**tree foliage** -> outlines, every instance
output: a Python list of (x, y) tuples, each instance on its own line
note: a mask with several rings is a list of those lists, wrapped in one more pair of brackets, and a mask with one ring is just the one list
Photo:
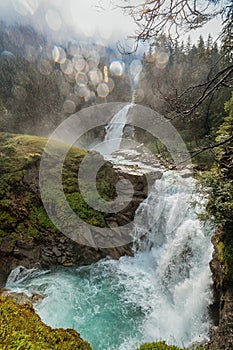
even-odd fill
[(210, 171), (206, 172), (203, 176), (203, 182), (207, 192), (208, 197), (207, 212), (209, 218), (213, 219), (215, 224), (221, 227), (233, 222), (233, 215), (232, 217), (233, 209), (233, 94), (231, 98), (225, 105), (225, 109), (228, 114), (219, 128), (216, 134), (216, 142), (222, 144), (215, 148), (215, 164)]
[(67, 42), (60, 46), (39, 34), (29, 26), (9, 25), (0, 21), (0, 131), (33, 134), (47, 136), (65, 119), (74, 113), (93, 104), (115, 101), (128, 101), (132, 98), (128, 71), (119, 64), (122, 71), (111, 72), (110, 65), (117, 57), (116, 52), (99, 44), (91, 44), (85, 43), (80, 40)]
[[(221, 15), (222, 23), (222, 30), (220, 26), (218, 41), (221, 40), (221, 53), (217, 61), (209, 66), (209, 73), (201, 84), (194, 84), (190, 92), (196, 95), (189, 106), (188, 110), (183, 110), (184, 114), (189, 114), (199, 108), (203, 103), (212, 98), (215, 93), (223, 86), (232, 87), (233, 73), (233, 59), (232, 54), (233, 50), (233, 38), (232, 34), (233, 28), (233, 8), (231, 0), (207, 0), (203, 1), (189, 0), (182, 0), (178, 1), (168, 0), (160, 0), (143, 1), (136, 5), (131, 5), (131, 2), (126, 0), (128, 6), (123, 6), (133, 18), (137, 25), (137, 30), (134, 36), (138, 45), (140, 41), (145, 41), (158, 46), (165, 36), (169, 39), (173, 46), (176, 47), (176, 40), (187, 31), (199, 28), (218, 15)], [(192, 49), (195, 56), (195, 49), (198, 49), (200, 53), (204, 50), (204, 42), (199, 40), (198, 47)], [(212, 46), (210, 40), (207, 46)], [(185, 95), (185, 88), (183, 92)]]
[(226, 113), (223, 107), (225, 101), (230, 98), (231, 89), (226, 86), (220, 86), (207, 97), (207, 98), (197, 105), (196, 102), (199, 98), (201, 91), (203, 95), (206, 88), (206, 82), (212, 80), (216, 75), (219, 70), (224, 69), (223, 64), (220, 60), (221, 54), (221, 50), (210, 35), (205, 43), (201, 35), (197, 43), (192, 43), (189, 37), (186, 42), (176, 41), (174, 46), (167, 37), (166, 37), (150, 46), (148, 53), (143, 56), (143, 68), (140, 81), (139, 86), (143, 91), (143, 98), (140, 103), (150, 107), (163, 115), (170, 120), (180, 133), (191, 152), (199, 155), (194, 161), (208, 162), (212, 157), (211, 153), (199, 154), (199, 150), (212, 145), (215, 137), (215, 132), (223, 120)]
[(219, 258), (225, 269), (225, 280), (232, 283), (233, 279), (233, 262), (232, 258), (233, 250), (233, 174), (233, 93), (231, 99), (225, 104), (225, 108), (227, 115), (216, 133), (216, 141), (219, 146), (214, 149), (216, 159), (215, 164), (210, 171), (204, 173), (201, 178), (202, 190), (208, 199), (207, 202), (205, 218), (212, 220), (215, 225), (219, 230), (216, 246)]

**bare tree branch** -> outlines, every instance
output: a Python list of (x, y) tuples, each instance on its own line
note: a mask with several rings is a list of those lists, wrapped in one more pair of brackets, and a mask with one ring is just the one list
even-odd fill
[[(220, 142), (216, 143), (215, 144), (203, 147), (199, 150), (190, 151), (190, 156), (191, 158), (195, 158), (198, 155), (208, 150), (213, 150), (213, 149), (223, 145), (227, 143), (229, 143), (233, 141), (233, 136), (230, 136), (230, 137)], [(180, 162), (179, 161), (179, 165), (187, 162), (190, 159), (185, 159), (184, 161)]]
[(197, 2), (196, 0), (152, 0), (150, 1), (145, 1), (137, 5), (125, 5), (121, 7), (127, 11), (138, 25), (138, 29), (135, 34), (135, 38), (137, 38), (144, 41), (161, 35), (165, 32), (171, 37), (178, 34), (177, 27), (179, 27), (179, 31), (185, 31), (202, 27), (206, 22), (220, 14), (223, 14), (226, 9), (221, 6), (221, 2), (208, 0), (210, 1)]

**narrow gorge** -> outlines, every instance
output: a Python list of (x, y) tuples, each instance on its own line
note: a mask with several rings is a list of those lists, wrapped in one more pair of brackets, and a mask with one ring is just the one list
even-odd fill
[[(149, 165), (150, 155), (140, 154), (141, 147), (136, 150), (119, 150), (130, 104), (116, 113), (106, 129), (105, 140), (113, 140), (113, 145), (102, 149), (108, 160), (96, 181), (102, 185), (101, 189), (105, 194), (106, 179), (111, 181), (107, 188), (108, 194), (114, 195), (114, 188), (118, 180), (126, 179), (133, 183), (134, 196), (130, 204), (123, 211), (101, 217), (98, 212), (96, 219), (113, 229), (134, 221), (131, 243), (111, 248), (95, 248), (79, 244), (55, 230), (42, 208), (34, 216), (40, 202), (38, 189), (39, 157), (46, 140), (34, 137), (6, 134), (2, 151), (7, 159), (10, 151), (12, 165), (8, 164), (3, 177), (8, 185), (7, 191), (8, 201), (1, 202), (9, 212), (10, 205), (15, 210), (11, 212), (11, 226), (8, 219), (5, 227), (10, 234), (2, 236), (1, 249), (1, 271), (2, 281), (6, 280), (5, 288), (21, 294), (45, 296), (34, 307), (45, 323), (53, 327), (74, 328), (97, 350), (133, 350), (142, 343), (165, 339), (167, 343), (185, 347), (207, 341), (210, 327), (212, 323), (209, 308), (213, 301), (211, 275), (209, 265), (213, 248), (211, 242), (212, 231), (208, 225), (203, 226), (197, 216), (197, 210), (201, 211), (204, 204), (193, 209), (191, 204), (199, 201), (191, 170), (168, 170), (158, 162)], [(74, 193), (76, 184), (72, 177), (87, 152), (73, 147), (64, 165), (69, 171), (69, 185)], [(14, 159), (21, 162), (21, 170), (12, 172)], [(84, 220), (93, 220), (97, 212), (92, 211)], [(148, 193), (148, 173), (153, 181)], [(90, 232), (91, 240), (95, 239), (95, 232)], [(36, 149), (36, 154), (32, 154), (32, 143)], [(127, 187), (121, 189), (127, 192)], [(20, 202), (20, 208), (15, 206)], [(102, 157), (96, 153), (95, 157)], [(119, 242), (123, 239), (118, 237)]]

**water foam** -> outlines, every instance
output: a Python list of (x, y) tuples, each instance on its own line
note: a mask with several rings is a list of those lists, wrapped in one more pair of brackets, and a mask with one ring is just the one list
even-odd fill
[(211, 302), (211, 276), (209, 267), (212, 251), (209, 231), (203, 228), (193, 208), (187, 210), (187, 204), (190, 200), (193, 184), (193, 179), (184, 179), (173, 172), (166, 172), (162, 179), (157, 181), (149, 196), (141, 205), (136, 213), (135, 228), (135, 237), (144, 237), (140, 242), (135, 243), (135, 257), (123, 257), (118, 261), (107, 259), (86, 267), (59, 269), (43, 275), (32, 276), (30, 269), (28, 279), (8, 279), (8, 286), (31, 293), (41, 293), (48, 296), (37, 305), (37, 311), (45, 322), (54, 327), (71, 327), (77, 329), (83, 337), (89, 341), (95, 350), (133, 350), (142, 343), (162, 339), (168, 342), (182, 346), (188, 346), (193, 342), (198, 341), (207, 337), (210, 324), (208, 312), (208, 306)]

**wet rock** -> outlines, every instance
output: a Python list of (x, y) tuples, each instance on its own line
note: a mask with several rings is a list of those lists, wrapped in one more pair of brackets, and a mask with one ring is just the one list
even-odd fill
[(0, 253), (7, 254), (12, 253), (14, 249), (14, 245), (12, 244), (12, 240), (10, 236), (4, 236), (2, 239), (0, 249)]
[(54, 246), (52, 250), (52, 252), (57, 256), (55, 257), (60, 257), (62, 254), (60, 250), (55, 246)]
[(224, 233), (220, 230), (215, 232), (212, 238), (212, 242), (214, 246), (214, 250), (210, 266), (212, 274), (213, 282), (214, 301), (211, 310), (211, 314), (214, 324), (210, 330), (210, 340), (206, 348), (209, 350), (233, 350), (233, 287), (231, 282), (226, 279), (225, 267), (221, 259), (218, 254), (218, 242), (221, 241), (221, 235)]
[(26, 293), (22, 292), (15, 292), (8, 289), (3, 288), (1, 289), (0, 290), (0, 296), (9, 297), (13, 299), (19, 303), (25, 303), (34, 304), (38, 302), (43, 300), (45, 297), (44, 295), (36, 294), (38, 293), (31, 295), (33, 296), (28, 296)]

